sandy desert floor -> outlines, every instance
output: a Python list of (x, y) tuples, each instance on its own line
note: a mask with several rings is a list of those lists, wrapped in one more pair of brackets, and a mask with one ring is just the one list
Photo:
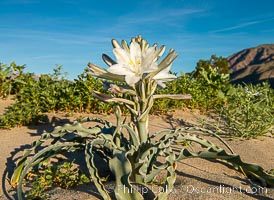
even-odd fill
[[(232, 169), (230, 165), (217, 161), (212, 161), (196, 159), (188, 159), (178, 163), (177, 168), (177, 178), (174, 189), (167, 199), (211, 199), (263, 199), (267, 200), (274, 199), (274, 189), (261, 187), (252, 183), (243, 175), (239, 172)], [(6, 180), (6, 178), (11, 176), (12, 171), (15, 165), (15, 161), (18, 156), (22, 155), (22, 150), (28, 147), (30, 143), (39, 137), (43, 131), (51, 131), (55, 125), (60, 125), (71, 122), (78, 117), (85, 114), (75, 114), (71, 117), (68, 117), (63, 113), (48, 114), (48, 123), (40, 125), (26, 126), (13, 128), (9, 130), (0, 130), (1, 139), (0, 154), (0, 170), (1, 178), (0, 199), (16, 199), (14, 190), (10, 186)], [(266, 171), (274, 168), (274, 137), (263, 136), (256, 139), (244, 140), (226, 138), (227, 143), (231, 146), (236, 153), (240, 155), (243, 161), (261, 165)], [(189, 123), (193, 124), (197, 124), (197, 117), (205, 117), (197, 111), (193, 112), (186, 110), (177, 110), (170, 116), (151, 116), (149, 127), (151, 132), (155, 132), (166, 128), (179, 127)], [(101, 199), (92, 183), (88, 185), (84, 185), (68, 190), (57, 188), (49, 191), (50, 199), (65, 199), (70, 200)], [(0, 114), (2, 114), (5, 108), (14, 101), (9, 99), (7, 100), (0, 100)], [(99, 117), (114, 122), (115, 117), (112, 115), (99, 115)], [(218, 140), (204, 136), (208, 139), (221, 146)], [(106, 186), (111, 190), (113, 187), (113, 183), (109, 182)], [(157, 193), (158, 188), (149, 188)], [(98, 116), (91, 114), (87, 116)]]

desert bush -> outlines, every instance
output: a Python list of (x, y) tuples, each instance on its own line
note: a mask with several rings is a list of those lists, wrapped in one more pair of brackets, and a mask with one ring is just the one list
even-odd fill
[(15, 94), (19, 91), (21, 82), (21, 76), (22, 76), (25, 65), (20, 66), (15, 64), (15, 62), (11, 62), (9, 66), (5, 64), (0, 63), (0, 98), (5, 98), (9, 95), (11, 94)]
[(197, 62), (197, 65), (194, 71), (192, 72), (194, 77), (202, 77), (200, 72), (202, 71), (206, 71), (209, 72), (213, 69), (217, 69), (218, 73), (223, 74), (229, 74), (229, 66), (226, 58), (220, 57), (213, 54), (214, 55), (211, 55), (210, 59), (207, 60), (201, 59)]
[(73, 165), (73, 161), (70, 162), (64, 162), (63, 164), (53, 165), (54, 166), (50, 165), (40, 167), (39, 170), (31, 170), (26, 177), (28, 184), (31, 188), (26, 194), (26, 198), (30, 200), (33, 199), (48, 199), (49, 195), (48, 195), (44, 192), (58, 186), (59, 187), (67, 189), (74, 187), (81, 184), (88, 183), (90, 182), (90, 180), (83, 172), (79, 170), (79, 168)]
[(225, 128), (230, 135), (234, 137), (253, 138), (264, 134), (273, 127), (274, 121), (274, 101), (273, 103), (274, 95), (274, 91), (266, 81), (264, 83), (256, 85), (239, 85), (235, 87), (235, 92), (231, 95), (227, 97), (227, 101), (226, 105), (217, 109), (225, 124)]
[(1, 98), (5, 98), (6, 96), (10, 94), (11, 88), (11, 80), (8, 78), (12, 71), (10, 66), (9, 68), (8, 66), (1, 63), (0, 64), (0, 96)]
[[(113, 111), (112, 103), (107, 104), (93, 97), (91, 94), (93, 90), (100, 91), (100, 92), (104, 91), (102, 80), (89, 76), (85, 71), (81, 74), (73, 81), (66, 80), (64, 73), (61, 72), (61, 66), (56, 67), (53, 74), (45, 74), (35, 78), (33, 74), (26, 74), (19, 76), (21, 87), (16, 96), (16, 103), (10, 107), (0, 119), (0, 126), (7, 128), (17, 125), (25, 125), (42, 119), (42, 113), (59, 111), (70, 112), (109, 113)], [(225, 81), (222, 80), (223, 77), (216, 75), (216, 71), (212, 70), (212, 73), (203, 74), (206, 78), (194, 78), (187, 74), (182, 74), (175, 80), (167, 83), (166, 88), (158, 88), (156, 92), (158, 94), (168, 94), (171, 92), (174, 94), (191, 94), (193, 98), (187, 101), (182, 101), (171, 99), (155, 99), (155, 106), (152, 110), (151, 113), (165, 112), (179, 108), (187, 107), (193, 109), (198, 109), (206, 111), (224, 103), (224, 99), (219, 97), (220, 92), (224, 91), (225, 85)], [(107, 86), (116, 82), (108, 82), (104, 81)], [(27, 109), (20, 110), (20, 108), (23, 104)], [(122, 109), (122, 113), (127, 113), (126, 109)], [(24, 115), (30, 116), (24, 120)], [(122, 94), (124, 98), (127, 94)]]
[(166, 112), (168, 108), (169, 110), (186, 107), (193, 109), (199, 109), (205, 112), (223, 105), (227, 101), (226, 97), (227, 93), (231, 93), (233, 88), (229, 83), (229, 74), (220, 74), (217, 67), (213, 68), (209, 67), (207, 70), (201, 69), (199, 77), (193, 77), (192, 74), (186, 74), (184, 73), (175, 80), (171, 82), (167, 83), (167, 87), (162, 90), (156, 91), (161, 94), (167, 94), (171, 91), (175, 94), (191, 94), (192, 98), (188, 101), (183, 102), (178, 100), (166, 99), (161, 99), (156, 101), (154, 111), (161, 111)]
[[(7, 88), (15, 94), (16, 103), (7, 109), (3, 116), (0, 117), (0, 127), (7, 128), (43, 121), (43, 113), (60, 111), (67, 112), (108, 113), (113, 112), (113, 104), (100, 101), (92, 96), (92, 91), (97, 91), (101, 92), (105, 91), (103, 85), (118, 84), (117, 82), (112, 82), (98, 79), (88, 75), (85, 71), (72, 81), (66, 79), (66, 73), (62, 72), (62, 67), (57, 65), (52, 74), (45, 74), (38, 77), (31, 73), (23, 73), (24, 66), (18, 66), (12, 63), (8, 71), (14, 70), (18, 72), (16, 78), (12, 79)], [(165, 113), (177, 109), (183, 108), (198, 109), (204, 112), (213, 111), (219, 113), (226, 122), (226, 127), (230, 126), (232, 135), (236, 136), (251, 135), (256, 136), (264, 133), (246, 133), (252, 130), (249, 124), (251, 120), (256, 120), (252, 125), (257, 124), (261, 126), (258, 130), (269, 128), (271, 120), (263, 125), (259, 123), (260, 118), (254, 118), (260, 115), (254, 114), (253, 119), (249, 113), (248, 117), (247, 124), (241, 128), (243, 117), (246, 108), (243, 103), (249, 102), (248, 110), (254, 110), (254, 96), (247, 98), (245, 90), (263, 90), (264, 97), (256, 99), (260, 99), (260, 103), (256, 103), (258, 112), (265, 107), (264, 103), (273, 108), (273, 90), (266, 85), (262, 86), (239, 86), (235, 87), (229, 84), (229, 75), (220, 73), (218, 67), (213, 68), (209, 66), (206, 70), (201, 68), (199, 72), (201, 76), (195, 77), (191, 74), (182, 73), (177, 79), (166, 83), (166, 88), (158, 88), (155, 93), (158, 94), (191, 94), (192, 98), (186, 101), (170, 99), (156, 99), (154, 106), (150, 113)], [(264, 110), (262, 113), (268, 116), (271, 111)], [(126, 109), (122, 108), (122, 113), (128, 113)], [(236, 127), (236, 121), (242, 122)], [(241, 102), (241, 106), (237, 110), (239, 102)], [(127, 94), (123, 94), (121, 97), (125, 98)], [(232, 113), (238, 113), (236, 118)], [(250, 99), (247, 102), (242, 99)], [(267, 117), (262, 120), (270, 120)], [(240, 109), (242, 114), (239, 115)]]
[(22, 85), (25, 78), (26, 77), (28, 77), (28, 73), (26, 74), (23, 73), (23, 71), (25, 67), (25, 65), (20, 65), (22, 66), (17, 65), (15, 62), (11, 62), (9, 66), (5, 64), (0, 63), (0, 98), (5, 98), (9, 95), (18, 93)]
[(26, 73), (22, 74), (16, 78), (17, 80), (14, 85), (14, 91), (16, 91), (16, 103), (10, 106), (0, 118), (0, 127), (5, 128), (10, 128), (16, 126), (25, 125), (42, 121), (43, 117), (43, 113), (50, 112), (63, 111), (68, 113), (73, 112), (77, 112), (108, 113), (112, 111), (111, 105), (104, 103), (91, 96), (92, 90), (103, 91), (102, 81), (90, 76), (85, 73), (80, 74), (76, 80), (72, 81), (65, 79), (67, 73), (62, 73), (62, 66), (58, 66), (52, 70), (55, 72), (52, 74), (43, 74), (38, 77), (30, 73)]

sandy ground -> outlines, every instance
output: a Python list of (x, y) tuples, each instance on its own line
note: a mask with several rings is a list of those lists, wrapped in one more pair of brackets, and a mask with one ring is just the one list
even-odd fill
[[(214, 162), (201, 159), (188, 159), (178, 163), (177, 169), (177, 178), (174, 189), (167, 199), (217, 199), (274, 199), (274, 189), (260, 187), (251, 183), (240, 173), (234, 170), (227, 164), (216, 161)], [(16, 199), (15, 194), (6, 180), (6, 177), (10, 177), (15, 164), (14, 162), (18, 156), (22, 155), (22, 150), (28, 147), (31, 142), (38, 138), (43, 131), (51, 131), (55, 125), (58, 125), (71, 122), (82, 114), (76, 114), (72, 117), (66, 117), (64, 113), (49, 114), (49, 123), (37, 126), (19, 127), (8, 130), (0, 130), (1, 137), (0, 156), (0, 168), (1, 180), (0, 199)], [(244, 161), (261, 165), (266, 170), (274, 169), (274, 138), (264, 136), (257, 139), (247, 140), (237, 140), (225, 139), (236, 153), (240, 154)], [(197, 112), (178, 110), (169, 116), (150, 116), (150, 131), (153, 132), (167, 128), (178, 127), (189, 123), (193, 124), (197, 123), (197, 116), (204, 117)], [(68, 190), (58, 188), (48, 191), (51, 195), (50, 199), (82, 200), (89, 199), (101, 199), (93, 184), (77, 186), (76, 188)], [(13, 102), (10, 98), (7, 100), (0, 100), (0, 114), (2, 114), (4, 109)], [(114, 122), (115, 118), (113, 115), (100, 115), (101, 118)], [(113, 183), (109, 182), (106, 187), (111, 191), (113, 187)], [(215, 138), (209, 139), (217, 144), (221, 144)], [(152, 187), (150, 189), (157, 193), (160, 189)]]

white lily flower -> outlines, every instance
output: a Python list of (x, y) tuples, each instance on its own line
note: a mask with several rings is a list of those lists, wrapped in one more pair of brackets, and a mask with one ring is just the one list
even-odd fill
[(117, 61), (117, 64), (114, 64), (108, 68), (108, 72), (119, 75), (125, 75), (125, 80), (129, 85), (133, 85), (139, 81), (142, 78), (143, 74), (152, 72), (158, 70), (157, 58), (162, 52), (162, 48), (160, 52), (156, 50), (156, 45), (152, 47), (149, 47), (141, 49), (141, 48), (140, 44), (134, 41), (132, 41), (129, 47), (129, 49), (124, 49), (121, 47), (116, 47), (113, 51)]
[(164, 83), (164, 82), (173, 81), (171, 80), (178, 78), (174, 75), (169, 73), (169, 72), (171, 68), (171, 63), (170, 65), (161, 71), (152, 78), (157, 81), (157, 84), (163, 88), (167, 87), (166, 86)]

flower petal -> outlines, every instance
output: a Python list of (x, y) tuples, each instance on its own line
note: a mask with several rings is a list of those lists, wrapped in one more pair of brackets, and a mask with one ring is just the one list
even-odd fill
[(172, 79), (176, 79), (177, 77), (174, 75), (169, 73), (169, 72), (171, 68), (171, 63), (170, 65), (161, 71), (152, 78), (156, 80)]
[(172, 74), (162, 73), (161, 72), (159, 73), (155, 76), (154, 77), (153, 79), (156, 80), (166, 80), (164, 79), (172, 80), (178, 78), (176, 76)]
[(132, 72), (128, 66), (123, 64), (117, 63), (119, 64), (115, 64), (111, 66), (107, 69), (107, 71), (114, 74), (123, 75), (132, 75), (135, 73), (133, 72)]
[(135, 42), (132, 42), (130, 45), (130, 57), (132, 61), (134, 61), (135, 64), (136, 62), (136, 58), (139, 59), (141, 58), (141, 49), (139, 44)]
[(120, 44), (119, 43), (116, 39), (112, 39), (112, 41), (111, 41), (114, 48), (121, 48)]
[(142, 65), (142, 69), (143, 73), (150, 73), (155, 71), (158, 70), (158, 66), (157, 63), (148, 62), (143, 64)]
[(130, 57), (129, 52), (128, 52), (121, 48), (115, 48), (114, 47), (113, 52), (116, 58), (117, 62), (117, 63), (122, 64), (123, 64), (127, 65), (130, 61)]
[(165, 81), (157, 80), (157, 85), (161, 87), (161, 88), (165, 88), (166, 86), (167, 85), (163, 82)]
[(111, 73), (104, 69), (92, 63), (88, 63), (88, 66), (90, 71), (87, 73), (89, 74), (96, 77), (106, 79), (117, 81), (123, 82), (125, 81), (125, 77), (123, 76)]
[(103, 54), (102, 57), (103, 61), (109, 66), (111, 66), (115, 64), (117, 64), (114, 60), (107, 55), (105, 54)]
[(126, 75), (125, 80), (127, 84), (131, 86), (138, 82), (141, 78), (142, 77), (135, 74), (130, 74), (132, 75)]

